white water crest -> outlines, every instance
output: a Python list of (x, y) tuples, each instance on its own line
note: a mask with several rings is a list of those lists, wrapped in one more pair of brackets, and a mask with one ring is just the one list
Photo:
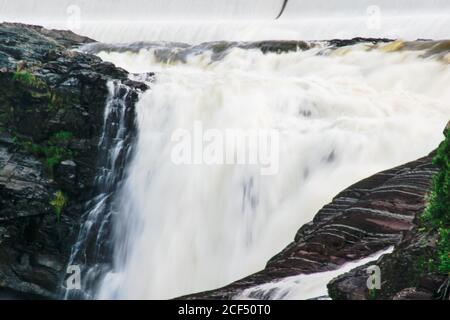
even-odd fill
[(236, 300), (254, 299), (277, 300), (292, 300), (323, 299), (329, 299), (328, 295), (327, 284), (333, 279), (353, 269), (367, 264), (370, 262), (377, 261), (382, 255), (391, 253), (393, 250), (393, 246), (385, 250), (374, 254), (368, 257), (352, 262), (346, 264), (336, 270), (311, 274), (302, 274), (285, 278), (281, 280), (276, 281), (260, 285), (246, 289), (235, 297)]
[[(263, 268), (267, 260), (289, 243), (301, 225), (311, 220), (315, 213), (335, 195), (350, 184), (377, 172), (425, 155), (436, 147), (442, 138), (442, 129), (450, 116), (449, 65), (433, 57), (423, 58), (421, 51), (385, 52), (377, 47), (361, 44), (328, 52), (319, 46), (309, 50), (278, 54), (263, 54), (260, 50), (234, 48), (218, 60), (209, 50), (192, 53), (183, 59), (167, 61), (156, 48), (98, 52), (99, 56), (133, 72), (156, 71), (150, 90), (143, 94), (137, 106), (139, 136), (133, 161), (129, 164), (129, 174), (119, 199), (122, 205), (115, 222), (115, 269), (105, 276), (97, 298), (143, 299), (148, 298), (171, 298), (185, 294), (220, 287)], [(171, 161), (172, 133), (179, 128), (191, 130), (197, 120), (206, 128), (222, 130), (229, 128), (254, 129), (274, 129), (280, 133), (279, 156), (279, 171), (276, 175), (262, 176), (258, 165), (176, 165)]]
[(43, 25), (50, 28), (69, 29), (99, 41), (109, 42), (160, 41), (176, 41), (197, 44), (201, 42), (223, 40), (232, 41), (281, 40), (317, 40), (337, 38), (368, 37), (383, 37), (413, 40), (418, 38), (437, 39), (450, 39), (450, 2), (446, 0), (353, 0), (349, 1), (329, 0), (289, 0), (280, 19), (275, 20), (281, 10), (284, 0), (127, 0), (0, 0), (0, 21), (24, 22)]

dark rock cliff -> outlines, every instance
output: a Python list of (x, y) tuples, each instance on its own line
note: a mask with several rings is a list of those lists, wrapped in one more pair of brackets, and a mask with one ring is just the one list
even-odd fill
[(130, 121), (134, 122), (134, 105), (140, 89), (145, 90), (145, 86), (128, 80), (127, 72), (95, 56), (78, 52), (72, 48), (93, 40), (65, 31), (47, 30), (41, 27), (4, 23), (0, 25), (0, 296), (54, 298), (58, 296), (65, 273), (71, 247), (75, 242), (87, 201), (93, 196), (96, 175), (102, 165), (98, 160), (98, 144), (103, 126), (105, 105), (108, 95), (107, 82), (113, 79), (127, 84), (132, 89), (126, 101)]

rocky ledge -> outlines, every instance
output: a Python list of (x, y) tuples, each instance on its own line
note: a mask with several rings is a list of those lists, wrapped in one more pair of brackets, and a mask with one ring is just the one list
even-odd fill
[[(439, 174), (435, 176), (431, 189), (429, 193), (427, 208), (423, 213), (415, 216), (413, 229), (404, 234), (404, 236), (391, 254), (382, 256), (378, 260), (352, 270), (332, 280), (328, 285), (329, 294), (334, 299), (375, 299), (414, 300), (449, 299), (450, 289), (450, 237), (448, 221), (450, 217), (449, 212), (449, 180), (450, 174), (449, 170), (450, 148), (450, 121), (444, 131), (446, 138), (441, 144), (433, 161), (439, 168)], [(375, 264), (379, 269), (380, 283), (378, 288), (367, 289), (367, 269)]]
[[(431, 264), (435, 257), (438, 234), (434, 232), (425, 232), (416, 226), (411, 231), (406, 233), (404, 237), (391, 254), (384, 255), (375, 261), (354, 269), (332, 280), (328, 285), (329, 294), (332, 299), (339, 300), (369, 300), (373, 299), (416, 300), (448, 299), (449, 289), (449, 277), (436, 271)], [(367, 285), (368, 274), (367, 269), (373, 265), (379, 266), (381, 284), (379, 289), (368, 290)]]
[(56, 298), (59, 293), (72, 246), (75, 242), (87, 200), (93, 195), (96, 174), (102, 164), (98, 162), (98, 144), (103, 126), (106, 101), (109, 93), (106, 82), (114, 80), (127, 84), (132, 90), (126, 102), (130, 121), (134, 120), (134, 104), (137, 99), (139, 90), (146, 90), (145, 85), (129, 81), (127, 72), (92, 55), (76, 52), (75, 47), (94, 41), (71, 32), (49, 30), (36, 26), (8, 23), (2, 23), (0, 27), (0, 297), (26, 297)]
[[(231, 299), (240, 294), (243, 290), (291, 276), (334, 270), (348, 262), (363, 258), (394, 245), (397, 246), (393, 254), (381, 256), (381, 265), (384, 291), (378, 298), (407, 297), (413, 289), (402, 292), (405, 288), (411, 287), (413, 283), (420, 283), (429, 290), (420, 297), (434, 298), (440, 286), (445, 285), (446, 277), (435, 273), (426, 274), (423, 268), (428, 256), (433, 254), (432, 248), (436, 242), (436, 235), (419, 232), (416, 224), (417, 218), (423, 211), (433, 175), (438, 171), (432, 162), (434, 152), (420, 159), (374, 175), (355, 184), (340, 193), (317, 213), (313, 220), (300, 228), (293, 242), (271, 259), (263, 270), (219, 289), (185, 296), (181, 299)], [(329, 286), (330, 296), (335, 299), (367, 299), (373, 297), (373, 292), (369, 292), (366, 285), (368, 275), (364, 266), (334, 280)], [(270, 296), (252, 296), (249, 298), (266, 299)], [(416, 265), (423, 269), (416, 270)], [(408, 253), (403, 249), (408, 248)]]

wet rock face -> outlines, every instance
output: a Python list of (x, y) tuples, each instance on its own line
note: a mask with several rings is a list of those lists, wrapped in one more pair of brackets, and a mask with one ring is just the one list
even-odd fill
[[(382, 256), (378, 261), (357, 268), (334, 279), (328, 284), (329, 294), (333, 299), (354, 300), (378, 299), (411, 300), (415, 300), (448, 299), (448, 276), (441, 274), (433, 267), (432, 262), (436, 254), (436, 243), (438, 236), (436, 232), (423, 232), (420, 228), (416, 227), (408, 232), (391, 254)], [(366, 282), (368, 275), (366, 269), (373, 264), (380, 268), (381, 284), (380, 289), (369, 291), (367, 288)]]
[[(54, 298), (58, 295), (72, 244), (77, 235), (86, 201), (93, 195), (96, 174), (99, 169), (98, 144), (103, 125), (104, 108), (108, 93), (107, 82), (113, 79), (126, 82), (132, 91), (127, 102), (127, 112), (134, 114), (134, 104), (137, 99), (138, 91), (146, 89), (145, 85), (128, 81), (128, 73), (95, 56), (78, 52), (69, 48), (93, 41), (66, 31), (54, 31), (35, 26), (4, 23), (0, 25), (0, 292), (17, 297), (39, 297)], [(65, 194), (61, 214), (56, 214), (55, 194)]]
[(371, 44), (387, 43), (393, 41), (392, 39), (382, 38), (371, 38), (355, 37), (357, 38), (347, 39), (334, 39), (329, 41), (329, 44), (337, 48), (342, 47), (353, 45), (360, 43), (373, 43)]
[(230, 50), (238, 48), (246, 50), (260, 50), (263, 54), (267, 54), (271, 53), (278, 54), (308, 50), (316, 44), (302, 41), (292, 41), (284, 40), (282, 41), (263, 41), (249, 42), (219, 41), (207, 42), (196, 45), (191, 45), (183, 43), (171, 43), (137, 42), (129, 44), (117, 44), (89, 43), (83, 46), (82, 50), (88, 53), (97, 53), (102, 51), (111, 52), (132, 52), (136, 53), (143, 49), (150, 49), (154, 50), (155, 57), (160, 61), (165, 63), (177, 61), (186, 63), (189, 56), (198, 54), (205, 52), (210, 51), (212, 61), (217, 61), (223, 59), (229, 54)]
[[(429, 189), (432, 176), (437, 170), (432, 164), (432, 154), (416, 161), (376, 174), (351, 186), (336, 196), (333, 201), (325, 206), (319, 211), (311, 222), (301, 227), (292, 243), (268, 262), (265, 269), (220, 289), (191, 295), (186, 297), (190, 299), (231, 299), (245, 289), (258, 285), (290, 276), (333, 270), (350, 261), (359, 259), (399, 243), (403, 234), (413, 228), (415, 216), (423, 211), (425, 204), (425, 195)], [(367, 274), (365, 268), (363, 277), (358, 278), (357, 282), (348, 283), (346, 292), (352, 293), (352, 298), (361, 298), (365, 296), (365, 292), (360, 292), (354, 288), (366, 288)], [(393, 277), (398, 275), (399, 270), (393, 270)]]
[(40, 161), (31, 156), (13, 151), (14, 146), (4, 146), (0, 146), (0, 155), (2, 159), (0, 173), (0, 288), (15, 292), (19, 296), (23, 293), (31, 293), (42, 296), (51, 296), (51, 292), (57, 292), (58, 274), (64, 267), (64, 253), (69, 249), (66, 237), (71, 237), (73, 220), (71, 216), (64, 217), (59, 224), (52, 210), (49, 201), (57, 185), (43, 175), (42, 165)]
[(82, 44), (94, 42), (93, 40), (86, 37), (79, 36), (69, 31), (62, 31), (48, 30), (39, 26), (25, 25), (18, 23), (2, 23), (0, 30), (0, 68), (16, 68), (16, 61), (33, 62), (40, 62), (44, 56), (50, 57), (54, 54), (52, 50), (64, 50)]

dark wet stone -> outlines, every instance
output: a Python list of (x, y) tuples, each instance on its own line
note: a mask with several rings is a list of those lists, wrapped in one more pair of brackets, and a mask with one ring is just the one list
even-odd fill
[[(103, 125), (104, 108), (108, 93), (106, 84), (108, 80), (128, 81), (128, 73), (95, 56), (74, 51), (67, 50), (93, 41), (67, 31), (48, 30), (41, 27), (3, 22), (0, 26), (0, 297), (11, 298), (54, 298), (58, 297), (72, 245), (75, 241), (86, 208), (85, 203), (91, 198), (94, 191), (96, 173), (100, 170), (98, 159), (98, 143)], [(145, 90), (147, 86), (136, 81), (127, 83), (133, 92), (127, 101), (129, 123), (134, 122), (134, 104), (137, 99), (137, 91)], [(51, 202), (58, 190), (67, 196), (67, 202), (60, 217), (57, 216)], [(50, 145), (66, 150), (65, 155), (49, 169), (47, 151)], [(51, 142), (58, 133), (69, 135), (65, 141)]]

